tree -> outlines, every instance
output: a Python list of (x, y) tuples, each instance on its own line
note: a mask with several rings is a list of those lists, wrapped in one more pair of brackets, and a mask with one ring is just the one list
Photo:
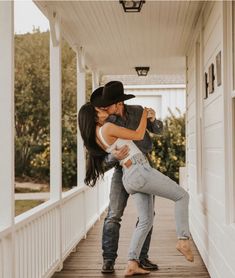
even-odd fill
[[(47, 144), (49, 135), (49, 32), (42, 33), (38, 30), (34, 30), (34, 34), (16, 35), (15, 40), (15, 148), (16, 152), (15, 157), (16, 175), (28, 176), (32, 175), (32, 161), (36, 155), (45, 149), (45, 144)], [(45, 177), (48, 181), (48, 170)]]
[[(15, 36), (15, 112), (16, 129), (15, 144), (16, 153), (15, 158), (16, 177), (28, 177), (36, 179), (39, 181), (49, 181), (50, 149), (49, 120), (49, 90), (49, 32), (45, 32), (41, 33), (39, 29), (34, 29), (32, 33)], [(62, 43), (62, 147), (62, 163), (63, 185), (70, 187), (76, 185), (77, 165), (77, 117), (76, 113), (77, 109), (76, 88), (77, 88), (76, 63), (76, 54), (64, 40)], [(91, 80), (90, 75), (87, 75), (87, 94), (91, 93)]]

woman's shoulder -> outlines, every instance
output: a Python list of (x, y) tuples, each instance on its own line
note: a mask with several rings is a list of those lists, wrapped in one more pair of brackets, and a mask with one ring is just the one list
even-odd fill
[(108, 135), (113, 136), (115, 136), (113, 135), (120, 131), (120, 126), (117, 125), (113, 123), (108, 122), (106, 123), (102, 126), (102, 128), (103, 132)]
[(110, 122), (105, 122), (107, 123), (103, 124), (102, 128), (105, 129), (115, 126), (117, 126), (115, 124)]
[(112, 129), (118, 126), (116, 125), (115, 124), (110, 122), (106, 122), (102, 127), (102, 130), (107, 133), (110, 133), (110, 131), (114, 130)]

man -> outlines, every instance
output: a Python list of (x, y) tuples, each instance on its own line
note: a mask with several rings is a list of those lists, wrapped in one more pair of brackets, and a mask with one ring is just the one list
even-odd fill
[[(129, 195), (124, 188), (122, 181), (122, 170), (121, 165), (117, 164), (118, 160), (124, 159), (128, 154), (128, 149), (126, 145), (120, 149), (113, 152), (111, 156), (108, 157), (107, 162), (109, 166), (116, 164), (111, 183), (110, 198), (108, 213), (104, 221), (102, 241), (103, 257), (103, 262), (102, 273), (110, 273), (114, 272), (114, 266), (117, 255), (119, 236), (120, 224), (123, 213), (126, 206)], [(123, 101), (135, 97), (134, 95), (130, 95), (124, 94), (123, 84), (118, 81), (111, 81), (104, 86), (95, 90), (91, 96), (90, 100), (93, 105), (107, 111), (111, 117), (107, 120), (121, 126), (135, 130), (137, 128), (142, 114), (143, 109), (141, 106), (125, 105)], [(140, 256), (140, 263), (141, 267), (147, 270), (158, 270), (158, 266), (150, 261), (148, 258), (148, 254), (152, 231), (151, 229), (143, 245)], [(148, 118), (147, 128), (150, 132), (157, 133), (161, 133), (163, 125), (161, 121), (156, 120), (155, 113), (151, 108)], [(152, 142), (148, 133), (146, 132), (143, 140), (134, 142), (146, 156), (152, 149)]]

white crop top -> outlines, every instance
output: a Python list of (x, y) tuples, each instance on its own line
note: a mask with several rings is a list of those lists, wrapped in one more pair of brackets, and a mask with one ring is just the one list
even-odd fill
[(118, 149), (125, 145), (127, 145), (129, 148), (129, 152), (128, 156), (124, 159), (119, 161), (120, 165), (121, 165), (127, 161), (133, 156), (139, 153), (141, 153), (140, 149), (138, 148), (132, 140), (121, 139), (119, 138), (111, 145), (108, 144), (104, 138), (102, 134), (102, 127), (100, 127), (98, 132), (101, 140), (103, 144), (107, 147), (106, 152), (111, 153), (114, 149)]

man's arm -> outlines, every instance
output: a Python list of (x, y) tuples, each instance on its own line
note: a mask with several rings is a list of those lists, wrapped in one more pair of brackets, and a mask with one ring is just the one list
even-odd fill
[(163, 128), (163, 124), (162, 121), (156, 119), (156, 114), (154, 110), (153, 109), (149, 109), (147, 125), (147, 129), (151, 132), (155, 134), (159, 134), (162, 133)]
[(148, 119), (147, 124), (147, 129), (151, 132), (155, 134), (161, 134), (163, 129), (163, 122), (159, 120), (156, 119), (152, 122), (151, 123)]
[(114, 167), (119, 161), (120, 160), (124, 159), (128, 156), (129, 152), (129, 148), (126, 144), (119, 149), (116, 149), (111, 152), (113, 153), (108, 154), (105, 158), (105, 166), (106, 170), (108, 170)]

